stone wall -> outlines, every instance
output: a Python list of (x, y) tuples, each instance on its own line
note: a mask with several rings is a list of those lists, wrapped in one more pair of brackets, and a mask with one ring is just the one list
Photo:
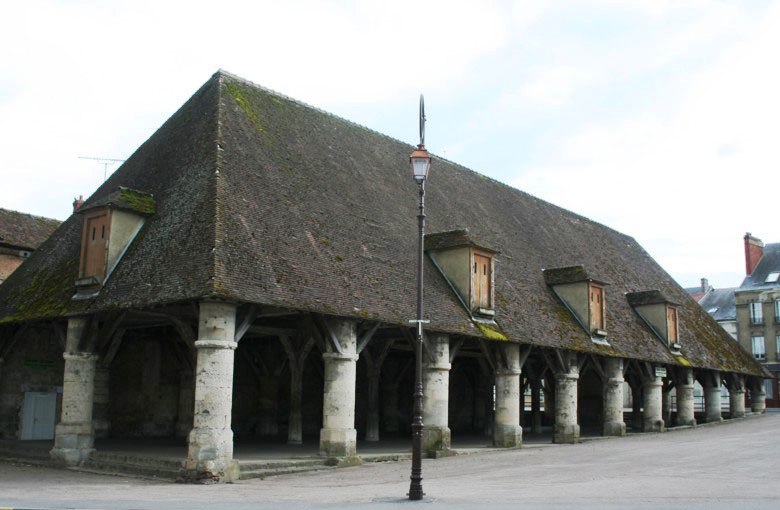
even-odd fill
[[(53, 330), (48, 328), (29, 328), (14, 345), (7, 357), (0, 364), (0, 439), (19, 439), (21, 429), (21, 416), (25, 391), (58, 391), (56, 417), (60, 415), (64, 362), (62, 349)], [(3, 334), (10, 335), (12, 331), (6, 330)]]

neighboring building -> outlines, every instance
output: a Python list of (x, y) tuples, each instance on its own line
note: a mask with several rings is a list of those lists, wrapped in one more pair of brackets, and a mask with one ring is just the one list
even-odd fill
[(698, 302), (700, 302), (702, 298), (710, 292), (713, 288), (709, 283), (707, 278), (701, 278), (701, 282), (700, 286), (696, 287), (689, 287), (684, 289), (692, 298)]
[[(96, 437), (107, 436), (139, 441), (160, 437), (187, 439), (183, 478), (228, 482), (240, 476), (232, 439), (318, 443), (320, 455), (334, 465), (356, 462), (358, 437), (374, 442), (410, 431), (414, 385), (411, 317), (415, 317), (418, 191), (408, 168), (411, 146), (219, 71), (113, 174), (0, 289), (0, 436), (7, 438), (54, 438), (52, 457), (66, 464), (90, 464)], [(443, 456), (465, 436), (488, 433), (497, 447), (520, 446), (524, 429), (537, 434), (547, 425), (556, 443), (578, 443), (581, 432), (624, 435), (623, 381), (634, 396), (630, 425), (636, 431), (662, 431), (668, 426), (721, 421), (721, 385), (730, 388), (728, 417), (743, 417), (747, 388), (753, 412), (763, 411), (763, 369), (630, 237), (438, 157), (426, 187), (425, 287), (424, 446), (427, 456)], [(696, 380), (704, 386), (705, 410), (695, 416), (693, 391)], [(532, 404), (521, 416), (520, 398), (529, 386)]]
[(15, 211), (0, 208), (0, 284), (22, 264), (41, 243), (47, 239), (60, 224), (58, 220), (31, 215)]
[(736, 306), (735, 295), (735, 288), (716, 289), (710, 285), (706, 278), (701, 278), (701, 287), (693, 287), (685, 289), (691, 297), (697, 301), (702, 308), (710, 314), (733, 339), (737, 340)]
[(739, 343), (746, 349), (772, 374), (774, 378), (766, 380), (767, 405), (771, 407), (780, 407), (778, 380), (780, 373), (780, 243), (776, 243), (764, 245), (761, 240), (747, 233), (744, 237), (747, 276), (735, 294), (736, 298), (736, 313)]

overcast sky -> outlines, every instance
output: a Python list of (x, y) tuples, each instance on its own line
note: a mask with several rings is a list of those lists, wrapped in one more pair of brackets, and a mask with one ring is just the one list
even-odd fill
[(69, 216), (74, 195), (90, 195), (103, 179), (103, 165), (77, 156), (126, 158), (219, 68), (410, 143), (417, 141), (417, 95), (424, 92), (428, 117), (426, 145), (435, 153), (635, 237), (658, 262), (682, 285), (693, 286), (705, 275), (717, 287), (738, 286), (744, 274), (743, 234), (748, 231), (768, 242), (780, 242), (780, 56), (780, 1), (717, 1), (631, 0), (479, 2), (439, 1), (134, 1), (0, 1), (0, 207), (63, 219)]

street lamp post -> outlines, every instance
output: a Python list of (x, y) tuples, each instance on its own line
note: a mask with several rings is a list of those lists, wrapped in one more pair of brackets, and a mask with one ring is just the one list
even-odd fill
[(422, 361), (423, 323), (428, 321), (423, 321), (423, 270), (425, 217), (424, 208), (425, 183), (430, 167), (431, 159), (424, 145), (425, 121), (423, 96), (421, 94), (419, 123), (420, 129), (420, 143), (410, 156), (410, 162), (413, 176), (419, 186), (418, 242), (417, 293), (417, 303), (416, 320), (410, 321), (416, 324), (417, 330), (415, 345), (415, 379), (413, 419), (411, 426), (413, 438), (412, 449), (412, 464), (410, 481), (409, 500), (421, 500), (423, 495), (421, 467), (422, 461), (423, 421), (422, 422), (423, 404)]

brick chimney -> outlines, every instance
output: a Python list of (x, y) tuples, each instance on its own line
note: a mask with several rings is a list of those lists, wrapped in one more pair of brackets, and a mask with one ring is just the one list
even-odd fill
[(749, 232), (744, 235), (745, 260), (746, 266), (746, 275), (750, 276), (758, 264), (763, 254), (764, 243), (761, 240), (753, 236)]
[(73, 212), (75, 212), (83, 205), (84, 201), (83, 199), (83, 195), (79, 195), (79, 197), (74, 199), (72, 206), (73, 204)]
[(706, 293), (710, 290), (710, 286), (707, 278), (701, 278), (701, 291), (702, 293)]

